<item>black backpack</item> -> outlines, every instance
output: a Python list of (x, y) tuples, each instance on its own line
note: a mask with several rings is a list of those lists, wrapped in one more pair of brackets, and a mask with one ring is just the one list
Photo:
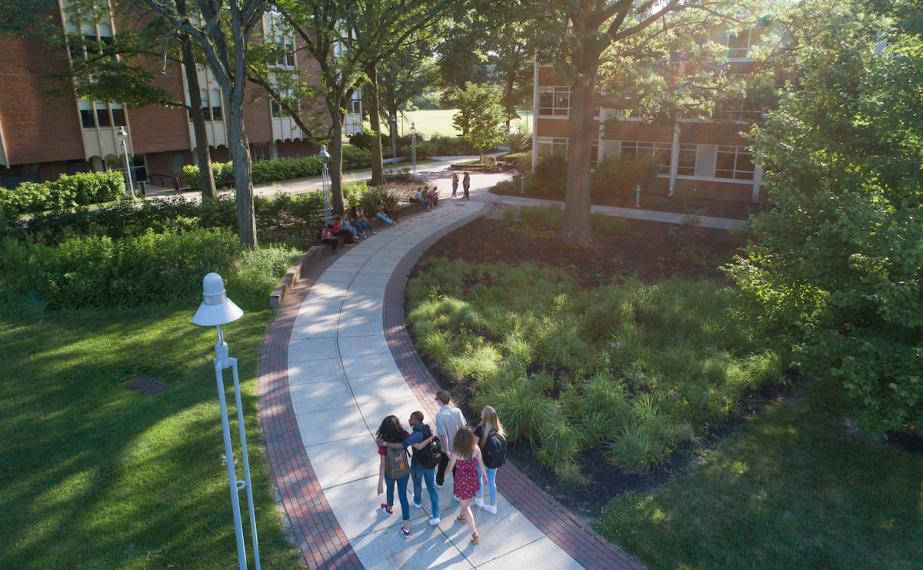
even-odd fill
[(504, 464), (507, 452), (507, 442), (505, 438), (492, 429), (488, 436), (484, 452), (484, 461), (487, 468), (499, 468)]
[[(437, 467), (443, 454), (441, 443), (438, 436), (433, 438), (429, 444), (421, 449), (414, 449), (414, 456), (423, 467), (427, 469)], [(429, 426), (424, 426), (424, 439), (429, 437), (431, 433)]]

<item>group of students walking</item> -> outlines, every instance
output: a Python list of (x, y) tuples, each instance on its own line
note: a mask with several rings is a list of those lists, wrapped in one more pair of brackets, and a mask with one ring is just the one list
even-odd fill
[[(453, 499), (460, 503), (460, 512), (455, 521), (466, 523), (472, 534), (471, 543), (478, 544), (480, 540), (477, 530), (472, 504), (492, 514), (497, 514), (496, 472), (505, 462), (507, 446), (505, 432), (494, 408), (487, 406), (482, 410), (479, 424), (473, 429), (468, 426), (461, 410), (452, 405), (449, 391), (443, 390), (436, 394), (436, 400), (442, 405), (432, 425), (424, 423), (424, 414), (419, 411), (413, 412), (408, 420), (412, 432), (405, 430), (396, 416), (390, 415), (383, 419), (376, 435), (379, 457), (378, 495), (386, 492), (386, 502), (380, 504), (380, 510), (387, 515), (393, 514), (394, 494), (396, 487), (403, 521), (401, 532), (406, 538), (410, 536), (410, 507), (407, 496), (408, 482), (413, 479), (413, 503), (416, 508), (422, 508), (422, 485), (425, 480), (432, 511), (429, 523), (433, 527), (441, 523), (438, 489), (444, 485), (446, 474), (451, 473), (453, 478)], [(412, 450), (409, 462), (407, 450)]]

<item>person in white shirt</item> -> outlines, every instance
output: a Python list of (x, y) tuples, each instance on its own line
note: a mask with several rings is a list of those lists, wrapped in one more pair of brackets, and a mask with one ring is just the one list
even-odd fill
[(451, 396), (448, 390), (442, 390), (436, 393), (436, 399), (442, 406), (435, 418), (435, 426), (436, 434), (440, 439), (444, 452), (439, 464), (436, 476), (436, 485), (441, 488), (444, 483), (446, 468), (449, 462), (449, 454), (453, 451), (452, 444), (457, 431), (467, 424), (462, 411), (451, 404)]

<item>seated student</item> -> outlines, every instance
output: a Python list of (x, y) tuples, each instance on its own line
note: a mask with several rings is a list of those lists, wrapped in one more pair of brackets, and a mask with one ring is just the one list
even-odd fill
[(427, 196), (429, 203), (431, 208), (438, 206), (438, 189), (435, 185), (429, 189)]
[(358, 207), (354, 211), (354, 215), (351, 224), (359, 231), (366, 234), (370, 233), (374, 235), (375, 233), (374, 229), (370, 222), (364, 216), (359, 213), (361, 211)]
[(412, 201), (417, 203), (426, 209), (430, 208), (429, 201), (427, 195), (427, 191), (423, 188), (418, 188), (418, 191), (416, 192)]
[(331, 230), (334, 235), (343, 237), (346, 243), (350, 244), (354, 242), (354, 237), (352, 232), (348, 229), (343, 228), (340, 216), (335, 216), (331, 224)]
[(331, 232), (330, 226), (326, 226), (320, 230), (320, 238), (322, 243), (327, 244), (331, 246), (331, 253), (336, 253), (339, 243), (339, 239)]
[(342, 228), (350, 231), (354, 239), (356, 238), (365, 239), (366, 237), (364, 233), (359, 228), (355, 226), (350, 222), (348, 218), (343, 218), (341, 221), (341, 226)]

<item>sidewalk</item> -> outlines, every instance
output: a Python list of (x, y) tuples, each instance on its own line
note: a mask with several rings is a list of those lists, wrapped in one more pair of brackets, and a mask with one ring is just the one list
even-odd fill
[(400, 535), (401, 515), (396, 501), (394, 515), (386, 516), (377, 508), (383, 497), (377, 495), (378, 455), (372, 435), (385, 415), (396, 414), (404, 424), (411, 411), (422, 410), (428, 423), (435, 412), (435, 384), (412, 345), (403, 325), (403, 294), (406, 277), (418, 256), (440, 236), (485, 212), (485, 203), (474, 201), (445, 201), (439, 208), (419, 214), (381, 232), (337, 255), (301, 299), (283, 308), (277, 320), (289, 324), (269, 329), (260, 369), (263, 430), (277, 486), (297, 539), (309, 564), (318, 568), (552, 568), (566, 570), (587, 567), (636, 568), (638, 564), (607, 543), (531, 482), (511, 463), (500, 469), (497, 516), (475, 509), (481, 545), (471, 545), (468, 527), (455, 521), (459, 506), (451, 499), (451, 477), (440, 492), (441, 522), (436, 528), (428, 525), (430, 507), (427, 493), (423, 493), (423, 509), (411, 508), (412, 537), (406, 539)]

